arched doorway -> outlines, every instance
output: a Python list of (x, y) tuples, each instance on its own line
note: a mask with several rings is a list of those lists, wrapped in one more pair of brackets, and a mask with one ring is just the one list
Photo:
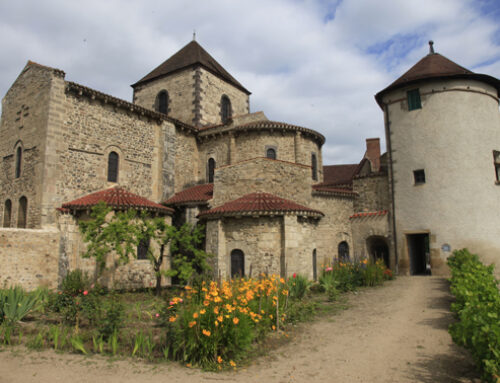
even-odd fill
[(244, 277), (245, 274), (244, 269), (245, 271), (244, 264), (244, 255), (243, 251), (238, 249), (233, 249), (230, 256), (231, 258), (231, 278)]
[(347, 242), (345, 241), (343, 241), (339, 243), (338, 248), (338, 261), (341, 262), (345, 262), (349, 261), (349, 246)]
[(387, 267), (390, 267), (389, 252), (389, 248), (386, 239), (383, 237), (373, 236), (374, 237), (369, 237), (366, 241), (368, 252), (370, 257), (374, 262), (380, 259), (382, 259)]

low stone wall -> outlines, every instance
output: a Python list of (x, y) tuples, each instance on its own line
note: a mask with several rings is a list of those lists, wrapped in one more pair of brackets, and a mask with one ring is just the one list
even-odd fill
[(52, 289), (57, 287), (58, 275), (58, 267), (60, 240), (60, 235), (58, 230), (54, 229), (44, 229), (40, 230), (30, 229), (0, 229), (0, 288), (18, 285), (27, 290), (33, 290), (40, 286), (46, 286)]

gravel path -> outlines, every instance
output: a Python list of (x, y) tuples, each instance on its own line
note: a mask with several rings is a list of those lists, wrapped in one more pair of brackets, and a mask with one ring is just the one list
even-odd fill
[(368, 289), (349, 296), (349, 309), (338, 314), (300, 326), (292, 342), (255, 361), (251, 366), (237, 372), (205, 373), (195, 369), (188, 369), (174, 363), (152, 365), (132, 360), (111, 362), (108, 358), (56, 354), (52, 351), (30, 352), (23, 348), (0, 352), (0, 383), (108, 382), (112, 383), (145, 382), (180, 382), (184, 383), (221, 381), (254, 382), (399, 382), (426, 382), (430, 383), (479, 382), (478, 376), (467, 353), (453, 344), (446, 328), (453, 319), (449, 311), (450, 299), (447, 280), (435, 277), (400, 277), (380, 288)]

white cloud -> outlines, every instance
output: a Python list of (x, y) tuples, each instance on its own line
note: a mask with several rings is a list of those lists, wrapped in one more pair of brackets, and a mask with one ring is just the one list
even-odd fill
[(14, 2), (0, 2), (0, 49), (2, 56), (0, 63), (0, 95), (4, 95), (28, 59), (65, 70), (68, 79), (130, 101), (132, 92), (129, 86), (160, 64), (188, 42), (195, 28), (199, 43), (251, 92), (252, 111), (263, 110), (269, 118), (305, 126), (320, 132), (328, 138), (322, 152), (325, 163), (351, 163), (359, 161), (364, 152), (364, 138), (384, 135), (382, 114), (373, 97), (428, 52), (427, 40), (433, 39), (437, 51), (460, 64), (476, 71), (500, 77), (500, 47), (494, 39), (500, 28), (491, 16), (481, 14), (477, 0), (429, 0), (410, 3), (394, 0), (349, 0), (339, 1), (317, 0), (292, 1), (288, 0), (256, 0), (249, 2), (225, 0), (199, 1), (195, 0), (175, 1), (148, 0), (140, 2), (119, 0), (74, 2), (55, 0), (40, 2), (20, 0)]

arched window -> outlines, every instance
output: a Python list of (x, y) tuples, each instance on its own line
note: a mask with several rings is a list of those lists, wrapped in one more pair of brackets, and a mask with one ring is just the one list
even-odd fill
[(274, 159), (275, 161), (276, 157), (276, 150), (273, 148), (267, 148), (266, 153), (266, 157), (270, 159)]
[(232, 117), (231, 104), (230, 99), (225, 95), (223, 95), (221, 99), (221, 119), (223, 123), (226, 123)]
[(19, 178), (21, 176), (22, 158), (22, 148), (23, 147), (19, 146), (16, 151), (15, 166), (15, 178)]
[(347, 242), (345, 241), (343, 241), (339, 243), (338, 248), (338, 257), (339, 261), (344, 262), (349, 261), (349, 246)]
[(117, 182), (118, 178), (119, 160), (119, 155), (115, 152), (114, 151), (109, 153), (108, 160), (108, 173), (107, 178), (108, 182)]
[(312, 153), (311, 156), (312, 177), (312, 178), (315, 182), (316, 181), (318, 180), (317, 169), (317, 158), (315, 153)]
[(312, 258), (313, 276), (313, 280), (316, 281), (317, 281), (317, 253), (316, 249), (314, 249), (312, 254)]
[(238, 249), (234, 249), (231, 253), (231, 278), (239, 277), (243, 277), (245, 274), (244, 269), (245, 271), (244, 264), (244, 252)]
[(137, 247), (137, 259), (140, 260), (148, 259), (148, 253), (150, 245), (150, 238), (142, 238)]
[(156, 111), (160, 113), (167, 114), (168, 112), (168, 106), (169, 100), (168, 93), (166, 90), (162, 90), (162, 91), (158, 93), (156, 103)]
[(216, 165), (216, 163), (214, 159), (213, 158), (209, 158), (207, 166), (208, 179), (208, 183), (213, 183), (214, 181), (214, 173)]
[(3, 223), (3, 227), (7, 227), (6, 228), (10, 227), (11, 221), (12, 207), (12, 203), (10, 199), (8, 199), (5, 201), (4, 210)]
[(27, 218), (27, 198), (23, 196), (19, 199), (18, 215), (17, 226), (19, 228), (26, 228)]

